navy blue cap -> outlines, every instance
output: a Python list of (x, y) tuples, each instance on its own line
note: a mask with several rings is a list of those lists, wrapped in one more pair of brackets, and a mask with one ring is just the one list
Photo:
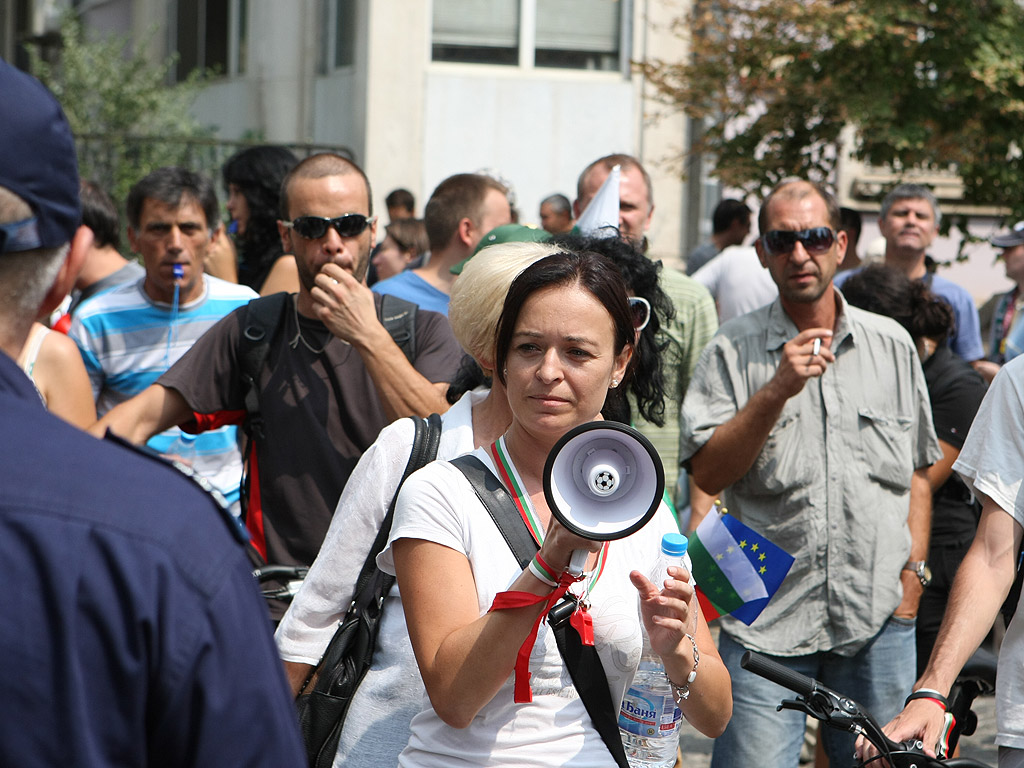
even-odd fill
[(0, 59), (0, 185), (24, 200), (33, 211), (33, 218), (0, 226), (0, 253), (59, 247), (70, 241), (81, 221), (77, 159), (70, 126), (57, 100), (39, 81)]

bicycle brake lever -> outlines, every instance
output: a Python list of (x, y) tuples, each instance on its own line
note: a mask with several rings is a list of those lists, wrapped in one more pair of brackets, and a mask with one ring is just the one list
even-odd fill
[(820, 714), (809, 705), (806, 700), (802, 698), (796, 699), (784, 699), (777, 707), (777, 711), (788, 709), (800, 711), (813, 717), (819, 718)]

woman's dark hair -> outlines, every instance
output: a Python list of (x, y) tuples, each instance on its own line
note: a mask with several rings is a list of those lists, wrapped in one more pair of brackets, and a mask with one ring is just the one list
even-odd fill
[(872, 264), (855, 273), (843, 283), (841, 290), (848, 303), (862, 309), (889, 317), (900, 323), (915, 340), (924, 337), (941, 341), (945, 340), (955, 330), (955, 316), (948, 302), (930, 291), (924, 281), (910, 279), (903, 273), (880, 264)]
[[(614, 350), (617, 356), (627, 345), (633, 346), (635, 334), (625, 286), (620, 273), (609, 259), (596, 253), (561, 252), (541, 259), (523, 270), (510, 285), (498, 322), (496, 337), (496, 372), (502, 383), (507, 383), (504, 370), (519, 314), (526, 301), (536, 292), (549, 288), (565, 286), (578, 286), (590, 293), (606, 308), (611, 317), (615, 333)], [(621, 386), (630, 375), (631, 365), (627, 371)]]
[(454, 405), (465, 393), (482, 386), (490, 388), (492, 384), (490, 377), (486, 375), (475, 359), (470, 354), (464, 354), (457, 371), (450, 381), (446, 396), (446, 400), (449, 405)]
[(254, 146), (240, 151), (227, 160), (222, 169), (225, 188), (232, 184), (239, 188), (247, 203), (249, 214), (244, 233), (238, 238), (239, 266), (239, 281), (258, 291), (275, 261), (283, 253), (276, 223), (278, 216), (281, 185), (285, 176), (298, 162), (298, 158), (284, 146)]
[(598, 253), (610, 259), (621, 273), (629, 295), (645, 298), (651, 306), (650, 319), (635, 346), (631, 378), (628, 390), (624, 388), (614, 389), (604, 412), (605, 418), (627, 423), (631, 422), (630, 404), (624, 394), (629, 391), (634, 396), (637, 410), (644, 420), (663, 427), (665, 419), (666, 382), (662, 357), (670, 342), (669, 337), (661, 332), (675, 316), (675, 309), (670, 299), (660, 286), (661, 263), (647, 258), (641, 250), (628, 239), (619, 237), (586, 237), (575, 233), (553, 237), (552, 243), (576, 252), (588, 251)]

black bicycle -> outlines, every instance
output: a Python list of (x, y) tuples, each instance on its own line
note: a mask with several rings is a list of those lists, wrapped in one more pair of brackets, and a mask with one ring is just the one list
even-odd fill
[(253, 569), (253, 574), (260, 586), (263, 597), (268, 600), (281, 600), (289, 603), (300, 587), (309, 569), (305, 566), (264, 565)]
[[(863, 736), (877, 749), (879, 754), (855, 764), (855, 768), (862, 768), (870, 764), (879, 765), (883, 759), (893, 768), (992, 768), (984, 763), (968, 758), (937, 759), (924, 754), (922, 742), (913, 740), (899, 743), (890, 740), (872, 716), (855, 701), (832, 690), (818, 681), (790, 669), (758, 653), (746, 651), (741, 660), (742, 667), (797, 694), (797, 698), (783, 700), (778, 708), (798, 710), (820, 721), (829, 727)], [(955, 745), (955, 738), (949, 750)]]

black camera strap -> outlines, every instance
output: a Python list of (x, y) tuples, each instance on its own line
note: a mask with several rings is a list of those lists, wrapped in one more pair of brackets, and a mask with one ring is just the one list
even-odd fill
[[(575, 687), (596, 729), (620, 768), (629, 768), (618, 728), (617, 709), (612, 701), (605, 672), (595, 646), (583, 644), (577, 632), (571, 628), (568, 621), (553, 622), (549, 620), (559, 650)], [(466, 477), (478, 498), (490, 515), (522, 568), (526, 568), (538, 550), (538, 546), (520, 516), (510, 495), (495, 475), (476, 456), (464, 455), (451, 461)]]

